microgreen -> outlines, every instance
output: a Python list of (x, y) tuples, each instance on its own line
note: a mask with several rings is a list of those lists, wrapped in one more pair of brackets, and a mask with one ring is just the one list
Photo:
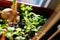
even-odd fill
[[(32, 12), (33, 8), (32, 10), (32, 6), (28, 6), (24, 4), (23, 3), (20, 7), (21, 12), (23, 19), (22, 17), (22, 22), (25, 22), (24, 28), (23, 29), (19, 27), (14, 28), (16, 27), (12, 27), (8, 26), (7, 29), (7, 30), (6, 29), (7, 24), (6, 26), (7, 22), (7, 20), (0, 19), (0, 23), (3, 22), (5, 24), (0, 24), (0, 35), (1, 35), (6, 31), (8, 32), (6, 32), (6, 37), (10, 39), (10, 40), (14, 40), (12, 39), (17, 40), (27, 40), (27, 37), (30, 38), (28, 40), (31, 39), (29, 35), (32, 35), (29, 33), (34, 32), (33, 36), (34, 34), (37, 35), (37, 33), (42, 26), (42, 23), (43, 25), (46, 21), (46, 19), (41, 15), (35, 14), (37, 13)], [(14, 5), (16, 2), (16, 0), (13, 0)], [(18, 36), (15, 36), (15, 38), (12, 36), (16, 35)]]

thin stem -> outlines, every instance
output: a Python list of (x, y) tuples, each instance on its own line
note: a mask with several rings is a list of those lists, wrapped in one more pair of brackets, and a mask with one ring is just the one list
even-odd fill
[(13, 12), (16, 12), (17, 10), (17, 4), (16, 0), (13, 0), (13, 3), (11, 9), (12, 7)]

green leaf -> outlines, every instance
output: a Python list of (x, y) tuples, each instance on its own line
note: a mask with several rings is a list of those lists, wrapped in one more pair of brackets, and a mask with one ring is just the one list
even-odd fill
[(0, 35), (1, 35), (7, 30), (5, 29), (0, 28)]
[(25, 4), (21, 4), (20, 7), (25, 7)]
[(21, 28), (16, 28), (16, 31), (19, 32), (21, 31)]
[(2, 29), (3, 28), (6, 28), (7, 27), (6, 24), (1, 24)]
[(24, 11), (27, 9), (23, 7), (22, 6), (21, 10)]
[(6, 35), (9, 39), (12, 35), (9, 31)]
[(0, 23), (1, 22), (4, 20), (0, 19)]
[(19, 36), (18, 36), (14, 39), (19, 40), (25, 40), (25, 37)]
[(32, 10), (32, 6), (26, 6), (26, 9), (30, 11)]
[(16, 29), (13, 27), (7, 27), (8, 31), (14, 31)]

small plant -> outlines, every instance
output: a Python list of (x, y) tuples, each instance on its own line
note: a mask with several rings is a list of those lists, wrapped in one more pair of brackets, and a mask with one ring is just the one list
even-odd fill
[(34, 33), (36, 34), (42, 26), (46, 21), (46, 20), (42, 15), (38, 15), (30, 11), (32, 11), (32, 6), (27, 6), (24, 4), (22, 4), (21, 7), (21, 9), (23, 17), (22, 21), (25, 22), (26, 25), (24, 27), (25, 33), (27, 33), (29, 35), (28, 33), (32, 32), (36, 32)]
[[(22, 3), (21, 8), (23, 17), (23, 21), (24, 20), (26, 24), (24, 28), (26, 28), (26, 29), (31, 31), (32, 30), (30, 29), (39, 28), (35, 26), (37, 26), (41, 27), (43, 23), (44, 24), (46, 21), (46, 20), (43, 16), (35, 14), (36, 13), (31, 12), (32, 8), (32, 6), (27, 6), (23, 4)], [(40, 29), (36, 29), (38, 30)]]
[[(12, 28), (10, 25), (9, 27), (8, 22), (7, 20), (4, 20), (0, 18), (0, 35), (2, 35), (5, 31), (6, 33), (5, 37), (6, 36), (9, 40), (25, 40), (29, 39), (27, 40), (31, 39), (31, 37), (30, 35), (34, 36), (32, 35), (37, 35), (37, 33), (42, 26), (46, 21), (46, 18), (45, 18), (41, 15), (36, 14), (32, 12), (33, 8), (32, 10), (32, 6), (27, 6), (24, 4), (23, 3), (20, 7), (22, 8), (20, 8), (23, 19), (22, 17), (22, 23), (26, 24), (24, 26), (24, 28), (19, 27), (18, 25), (15, 27), (14, 28), (15, 24)], [(16, 0), (14, 0), (13, 4), (14, 4)], [(8, 27), (6, 26), (8, 25)], [(2, 25), (2, 23), (3, 23), (3, 24)], [(17, 28), (17, 26), (18, 26), (18, 27)], [(33, 31), (33, 34), (32, 33)]]

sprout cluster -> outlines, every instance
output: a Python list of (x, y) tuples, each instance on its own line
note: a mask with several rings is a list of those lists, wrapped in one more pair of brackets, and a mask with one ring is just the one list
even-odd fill
[[(46, 22), (47, 19), (42, 16), (42, 15), (39, 15), (33, 12), (32, 12), (33, 9), (32, 9), (32, 6), (27, 6), (24, 4), (21, 5), (21, 10), (22, 12), (21, 13), (22, 13), (22, 17), (23, 17), (22, 21), (25, 22), (24, 31), (25, 31), (25, 33), (27, 33), (29, 36), (30, 34), (28, 34), (28, 33), (34, 32), (35, 35), (37, 35), (37, 33), (44, 23)], [(31, 35), (32, 35), (32, 34)]]
[[(37, 35), (37, 33), (42, 26), (46, 22), (46, 18), (43, 17), (42, 15), (39, 15), (32, 12), (31, 12), (33, 9), (32, 9), (32, 6), (26, 6), (25, 4), (22, 4), (20, 7), (22, 8), (20, 8), (21, 12), (23, 18), (22, 18), (22, 22), (25, 23), (24, 28), (20, 28), (19, 26), (18, 27), (11, 27), (9, 26), (7, 27), (7, 20), (4, 20), (0, 18), (0, 35), (2, 35), (3, 33), (6, 32), (6, 37), (9, 38), (10, 40), (27, 40), (28, 39), (28, 40), (31, 39), (31, 36), (30, 35), (34, 35), (34, 34)], [(33, 34), (31, 32), (33, 32)], [(7, 32), (6, 31), (7, 31)]]

